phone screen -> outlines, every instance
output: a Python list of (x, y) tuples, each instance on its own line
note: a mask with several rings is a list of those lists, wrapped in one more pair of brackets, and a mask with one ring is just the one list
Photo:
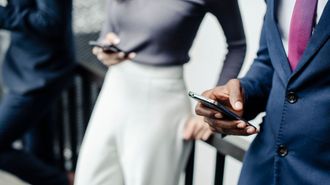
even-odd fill
[(231, 120), (241, 120), (254, 127), (255, 129), (256, 127), (238, 115), (230, 110), (220, 103), (214, 100), (209, 99), (201, 95), (199, 95), (195, 93), (190, 91), (188, 94), (190, 97), (200, 102), (205, 106), (212, 109), (222, 113), (225, 117)]

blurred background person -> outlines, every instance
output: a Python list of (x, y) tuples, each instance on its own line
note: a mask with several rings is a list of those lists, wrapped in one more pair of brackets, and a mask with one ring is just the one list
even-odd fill
[[(40, 121), (46, 116), (51, 107), (51, 103), (58, 97), (60, 93), (70, 82), (70, 77), (74, 68), (73, 38), (71, 25), (72, 21), (72, 0), (10, 0), (6, 6), (0, 6), (0, 29), (11, 31), (10, 45), (5, 57), (2, 69), (3, 75), (3, 79), (6, 91), (0, 105), (0, 168), (17, 176), (28, 183), (35, 185), (55, 185), (72, 184), (72, 175), (67, 175), (67, 173), (56, 168), (49, 157), (47, 152), (51, 145), (48, 141), (47, 137), (51, 137), (51, 131), (45, 123)], [(20, 139), (30, 131), (25, 144), (29, 150), (28, 152), (11, 148), (12, 144), (15, 140)], [(42, 128), (48, 128), (48, 132), (45, 130), (39, 130)]]
[(207, 124), (199, 117), (192, 116), (190, 105), (183, 78), (183, 65), (189, 61), (188, 53), (195, 37), (201, 22), (207, 12), (214, 14), (220, 23), (227, 40), (228, 52), (217, 84), (223, 84), (229, 79), (237, 76), (240, 71), (244, 58), (246, 48), (244, 31), (237, 1), (233, 0), (162, 1), (142, 0), (108, 0), (108, 15), (99, 40), (106, 44), (113, 44), (129, 52), (125, 56), (123, 52), (108, 54), (100, 48), (94, 48), (93, 52), (102, 63), (111, 67), (106, 78), (88, 127), (78, 161), (76, 181), (76, 185), (101, 185), (106, 184), (147, 185), (152, 184), (163, 185), (172, 185), (177, 184), (190, 150), (190, 143), (182, 139), (207, 139), (211, 132)]

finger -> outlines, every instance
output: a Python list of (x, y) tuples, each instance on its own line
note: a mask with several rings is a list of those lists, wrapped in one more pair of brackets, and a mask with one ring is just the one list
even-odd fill
[(217, 86), (219, 87), (215, 87), (212, 92), (212, 93), (214, 97), (217, 101), (227, 101), (229, 98), (229, 93), (226, 86)]
[(237, 123), (237, 128), (244, 129), (246, 126), (247, 128), (247, 123), (246, 123), (243, 121), (239, 121), (238, 125)]
[(106, 60), (114, 60), (115, 59), (114, 55), (103, 53), (105, 52), (100, 52), (96, 55), (98, 59), (98, 60), (102, 61), (102, 62)]
[(190, 140), (193, 136), (193, 135), (195, 124), (192, 123), (190, 119), (186, 124), (185, 127), (183, 136), (185, 140)]
[(210, 130), (214, 133), (218, 132), (217, 131), (217, 130), (209, 125), (210, 126)]
[(224, 118), (224, 117), (221, 112), (217, 112), (214, 116), (215, 118), (220, 119)]
[(243, 129), (238, 129), (228, 130), (224, 130), (225, 133), (233, 135), (241, 135), (246, 136), (254, 134), (256, 134), (260, 131), (259, 130), (252, 126), (248, 126), (250, 125), (247, 126)]
[(200, 123), (196, 123), (196, 126), (194, 132), (194, 138), (198, 140), (201, 139), (201, 138), (203, 134), (205, 129), (204, 128), (204, 124), (208, 125), (209, 124), (202, 122), (198, 122)]
[(121, 61), (117, 58), (116, 54), (107, 54), (103, 52), (101, 52), (97, 54), (97, 56), (98, 60), (99, 60), (105, 65), (109, 66), (120, 63)]
[(245, 128), (246, 132), (246, 133), (251, 134), (255, 134), (259, 131), (254, 127), (252, 126), (248, 126)]
[(134, 59), (136, 57), (136, 53), (134, 52), (130, 52), (132, 53), (129, 53), (127, 58), (130, 59)]
[(227, 84), (229, 93), (229, 99), (230, 103), (234, 110), (238, 111), (242, 111), (243, 109), (243, 96), (239, 80), (235, 79), (234, 80), (230, 80)]
[(204, 134), (205, 132), (205, 130), (201, 129), (199, 129), (198, 132), (195, 133), (195, 138), (196, 140), (200, 140)]
[(255, 128), (251, 126), (247, 126), (244, 128), (237, 128), (237, 125), (242, 121), (226, 121), (213, 119), (205, 118), (205, 122), (207, 122), (210, 126), (212, 128), (211, 130), (216, 132), (224, 134), (237, 135), (241, 135), (246, 136), (244, 135), (249, 135), (257, 133), (256, 129)]
[(246, 129), (241, 129), (235, 128), (237, 129), (222, 129), (223, 133), (229, 135), (236, 135), (247, 136), (252, 134), (248, 133)]
[(96, 55), (100, 52), (101, 52), (101, 49), (97, 47), (93, 47), (92, 52), (95, 56)]
[(225, 131), (224, 131), (226, 134), (231, 135), (245, 136), (252, 135), (248, 133), (247, 132), (247, 131), (243, 129), (233, 129), (235, 130)]
[(207, 117), (214, 118), (215, 115), (219, 113), (219, 112), (216, 111), (205, 106), (200, 103), (197, 103), (195, 110), (195, 113), (198, 115)]
[(111, 32), (107, 34), (105, 38), (105, 42), (108, 44), (113, 44), (115, 45), (120, 43), (120, 39), (119, 38), (115, 33)]
[[(219, 100), (228, 99), (228, 95), (227, 94), (223, 94), (219, 92), (223, 90), (223, 88), (224, 87), (220, 86), (213, 89), (209, 90), (208, 90), (202, 93), (202, 95), (208, 98), (213, 99), (218, 101)], [(214, 114), (212, 115), (215, 119), (216, 118), (220, 119), (224, 117), (221, 113), (221, 112), (216, 111), (212, 109), (210, 109), (207, 107), (201, 104), (198, 105), (202, 106), (199, 108), (203, 108), (206, 109), (210, 111), (213, 111)], [(215, 94), (216, 93), (218, 94)]]
[(210, 126), (211, 130), (215, 133), (226, 134), (223, 129)]
[(210, 97), (212, 94), (212, 89), (210, 90), (205, 91), (202, 93), (202, 97), (203, 96), (210, 98)]
[(209, 129), (205, 131), (201, 139), (204, 141), (205, 141), (214, 133), (210, 130), (212, 129)]
[(205, 122), (209, 123), (209, 125), (210, 125), (217, 128), (228, 129), (237, 129), (237, 126), (238, 122), (236, 121), (222, 120), (209, 118), (205, 118)]
[(117, 53), (103, 53), (106, 54), (107, 58), (107, 59), (118, 60), (118, 62), (120, 62), (124, 60), (126, 60), (125, 55), (125, 53), (124, 52), (121, 52)]
[(207, 136), (210, 131), (211, 133), (209, 125), (207, 123), (203, 123), (202, 125), (202, 129), (201, 127), (199, 134), (198, 132), (197, 138), (201, 140), (203, 139), (203, 136)]
[(125, 58), (125, 53), (124, 52), (121, 52), (117, 53), (117, 58), (120, 60), (124, 60)]
[(97, 53), (96, 56), (99, 61), (103, 62), (105, 55), (102, 53)]

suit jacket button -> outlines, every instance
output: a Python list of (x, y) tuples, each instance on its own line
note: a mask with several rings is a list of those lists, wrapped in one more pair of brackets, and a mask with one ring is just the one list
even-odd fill
[(290, 91), (287, 95), (287, 101), (291, 104), (293, 104), (297, 102), (298, 98), (299, 97), (295, 94), (297, 93), (291, 92)]
[(281, 157), (285, 157), (288, 153), (288, 150), (286, 146), (282, 145), (281, 144), (278, 148), (277, 152), (279, 156), (280, 155)]

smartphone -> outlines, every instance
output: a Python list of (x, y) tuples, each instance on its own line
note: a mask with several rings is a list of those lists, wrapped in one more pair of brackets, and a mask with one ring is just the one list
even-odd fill
[(119, 48), (115, 45), (111, 44), (103, 44), (99, 42), (95, 41), (89, 41), (89, 45), (94, 47), (98, 47), (102, 49), (105, 53), (116, 53), (123, 52), (127, 57), (129, 54), (130, 53)]
[(190, 97), (198, 101), (204, 105), (205, 106), (209, 108), (217, 111), (222, 113), (227, 119), (234, 120), (239, 120), (243, 121), (249, 125), (255, 128), (257, 127), (253, 125), (246, 120), (241, 117), (235, 113), (231, 111), (223, 105), (220, 103), (214, 100), (209, 99), (201, 95), (199, 95), (195, 93), (190, 91), (188, 94)]

